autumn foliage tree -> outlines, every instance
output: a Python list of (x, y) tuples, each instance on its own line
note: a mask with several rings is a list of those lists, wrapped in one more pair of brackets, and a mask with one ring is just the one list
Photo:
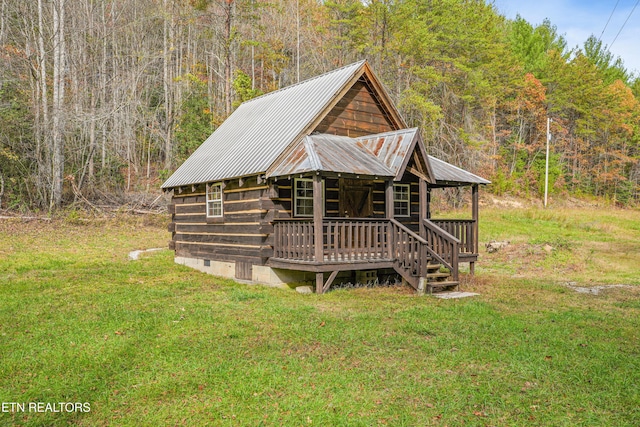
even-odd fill
[(541, 190), (547, 117), (552, 118), (551, 165), (552, 192), (605, 197), (618, 204), (640, 203), (639, 78), (626, 70), (623, 62), (592, 36), (581, 47), (570, 50), (550, 20), (534, 26), (522, 18), (505, 19), (488, 0), (369, 0), (103, 0), (36, 0), (25, 2), (0, 2), (0, 178), (5, 183), (0, 208), (45, 209), (74, 202), (79, 197), (121, 199), (134, 192), (156, 191), (162, 179), (187, 157), (240, 102), (367, 57), (409, 124), (420, 127), (429, 153), (492, 179), (491, 190), (537, 197)]

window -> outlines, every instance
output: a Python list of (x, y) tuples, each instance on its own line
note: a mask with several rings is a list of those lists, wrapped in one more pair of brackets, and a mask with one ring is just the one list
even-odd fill
[(410, 216), (410, 184), (394, 184), (394, 216)]
[(314, 210), (313, 209), (313, 179), (301, 178), (299, 179), (295, 179), (294, 186), (295, 184), (295, 216), (308, 217), (313, 217)]
[(206, 197), (207, 207), (207, 217), (223, 217), (222, 183), (216, 183), (214, 184), (208, 184), (207, 187)]

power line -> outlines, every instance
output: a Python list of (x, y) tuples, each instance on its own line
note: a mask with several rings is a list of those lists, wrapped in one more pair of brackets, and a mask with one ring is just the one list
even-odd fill
[(619, 0), (617, 0), (617, 1), (606, 23), (598, 39), (598, 41), (600, 41), (607, 27), (610, 22), (613, 15), (619, 3)]
[(621, 27), (616, 36), (612, 42), (609, 46), (609, 50), (612, 47), (615, 42), (625, 26), (628, 21), (633, 13), (640, 2), (640, 0), (637, 0), (634, 6), (629, 14), (627, 18)]

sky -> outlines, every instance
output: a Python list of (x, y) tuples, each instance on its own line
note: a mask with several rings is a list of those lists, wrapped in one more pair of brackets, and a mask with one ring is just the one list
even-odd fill
[[(551, 24), (556, 26), (558, 34), (563, 35), (567, 42), (567, 47), (572, 48), (577, 46), (582, 47), (587, 38), (592, 34), (598, 38), (602, 35), (601, 40), (609, 49), (614, 56), (619, 56), (623, 61), (626, 69), (640, 76), (640, 0), (494, 0), (494, 4), (500, 13), (510, 19), (514, 19), (517, 14), (535, 26), (541, 23), (546, 18), (550, 19)], [(622, 27), (620, 34), (615, 38)]]

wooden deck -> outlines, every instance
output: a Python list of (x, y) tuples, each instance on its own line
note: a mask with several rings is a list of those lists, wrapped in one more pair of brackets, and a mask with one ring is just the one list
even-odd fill
[[(465, 220), (449, 220), (435, 221), (423, 220), (422, 231), (423, 237), (415, 233), (394, 219), (344, 218), (325, 218), (322, 222), (322, 259), (317, 259), (320, 252), (316, 252), (314, 223), (312, 219), (274, 220), (274, 255), (269, 262), (270, 267), (322, 273), (350, 270), (359, 270), (393, 268), (417, 290), (420, 278), (426, 278), (434, 262), (444, 265), (449, 271), (453, 281), (458, 282), (458, 263), (469, 260), (474, 262), (478, 254), (469, 251), (477, 246), (474, 230), (475, 221)], [(450, 230), (463, 238), (461, 239), (445, 230)], [(323, 291), (330, 285), (330, 281), (322, 286)]]

